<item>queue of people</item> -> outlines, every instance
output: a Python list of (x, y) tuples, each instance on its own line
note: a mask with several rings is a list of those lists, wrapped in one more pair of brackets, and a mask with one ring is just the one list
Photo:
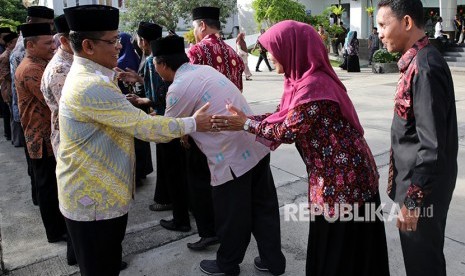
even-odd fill
[[(189, 250), (200, 251), (219, 243), (216, 255), (199, 263), (200, 270), (209, 275), (239, 275), (252, 234), (257, 242), (258, 255), (252, 260), (256, 270), (279, 276), (286, 272), (286, 259), (282, 247), (278, 199), (270, 165), (270, 154), (283, 143), (295, 144), (308, 172), (308, 202), (315, 219), (310, 221), (305, 270), (307, 275), (390, 275), (388, 254), (384, 221), (378, 217), (368, 221), (332, 220), (341, 204), (347, 204), (359, 213), (380, 206), (379, 176), (373, 155), (364, 137), (364, 130), (345, 87), (330, 64), (322, 30), (317, 31), (308, 24), (285, 20), (262, 32), (257, 42), (262, 58), (271, 70), (267, 57), (274, 65), (276, 73), (284, 75), (283, 93), (280, 104), (273, 113), (254, 115), (243, 94), (242, 72), (248, 81), (251, 75), (247, 65), (247, 48), (240, 33), (234, 50), (220, 39), (219, 7), (197, 7), (191, 12), (196, 44), (186, 52), (183, 39), (174, 33), (162, 38), (162, 27), (154, 23), (140, 21), (135, 44), (129, 34), (119, 32), (119, 9), (108, 6), (84, 5), (64, 9), (64, 15), (54, 18), (54, 10), (37, 6), (28, 8), (28, 22), (20, 26), (21, 35), (10, 33), (1, 36), (7, 50), (0, 56), (1, 76), (2, 96), (11, 114), (11, 136), (24, 144), (31, 178), (32, 198), (39, 207), (48, 243), (67, 241), (67, 264), (78, 264), (82, 275), (118, 275), (127, 265), (122, 259), (122, 246), (136, 184), (151, 171), (150, 142), (157, 142), (157, 182), (151, 211), (172, 210), (173, 219), (160, 221), (161, 226), (172, 231), (190, 232), (189, 205), (194, 216), (199, 236), (199, 241), (187, 244)], [(424, 34), (423, 8), (420, 0), (381, 0), (378, 5), (379, 32), (373, 31), (390, 52), (402, 52), (399, 64), (402, 79), (397, 88), (391, 134), (392, 143), (388, 195), (401, 207), (397, 222), (407, 275), (446, 275), (443, 247), (447, 214), (457, 175), (458, 133), (452, 78), (446, 62)], [(350, 31), (343, 46), (347, 52), (346, 68), (350, 72), (360, 72), (357, 32)], [(434, 205), (434, 217), (425, 216), (418, 210)], [(394, 27), (402, 23), (409, 26), (399, 31)], [(52, 34), (55, 29), (57, 33), (58, 49)], [(376, 49), (376, 39), (372, 37), (371, 49)]]

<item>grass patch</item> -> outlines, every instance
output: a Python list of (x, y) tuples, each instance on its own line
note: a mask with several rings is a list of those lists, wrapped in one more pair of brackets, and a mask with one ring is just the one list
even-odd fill
[(260, 52), (258, 51), (260, 50), (256, 49), (252, 51), (251, 50), (250, 54), (258, 57)]
[(338, 66), (342, 64), (342, 63), (338, 61), (332, 60), (330, 60), (330, 63), (332, 67), (340, 67)]

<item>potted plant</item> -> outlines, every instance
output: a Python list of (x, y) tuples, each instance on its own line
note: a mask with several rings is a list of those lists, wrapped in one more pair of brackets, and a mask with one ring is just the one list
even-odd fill
[(373, 62), (372, 69), (373, 73), (396, 73), (398, 72), (397, 61), (400, 59), (401, 55), (400, 53), (389, 53), (387, 50), (383, 48), (376, 51), (373, 56)]

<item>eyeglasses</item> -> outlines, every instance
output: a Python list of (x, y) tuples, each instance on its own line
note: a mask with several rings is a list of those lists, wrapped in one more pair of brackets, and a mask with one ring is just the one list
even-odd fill
[(108, 40), (93, 38), (88, 38), (88, 39), (96, 41), (100, 41), (105, 42), (110, 45), (114, 45), (116, 48), (121, 42), (121, 37), (117, 37), (119, 38), (112, 40)]

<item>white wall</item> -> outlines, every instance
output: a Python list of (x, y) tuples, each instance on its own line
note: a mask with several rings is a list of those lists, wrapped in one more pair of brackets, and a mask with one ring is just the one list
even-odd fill
[[(54, 9), (55, 16), (57, 16), (63, 14), (63, 9), (76, 6), (76, 4), (78, 1), (80, 6), (81, 5), (98, 4), (100, 0), (39, 0), (39, 5), (46, 6), (50, 8)], [(113, 7), (118, 7), (118, 0), (111, 0), (111, 3)], [(64, 2), (66, 2), (68, 6), (64, 7), (64, 6)], [(103, 2), (106, 3), (106, 0)]]
[(259, 28), (256, 23), (254, 17), (254, 11), (251, 6), (252, 0), (237, 0), (238, 16), (238, 22), (240, 29), (241, 32), (245, 32), (247, 34), (253, 34), (258, 32), (258, 28)]

